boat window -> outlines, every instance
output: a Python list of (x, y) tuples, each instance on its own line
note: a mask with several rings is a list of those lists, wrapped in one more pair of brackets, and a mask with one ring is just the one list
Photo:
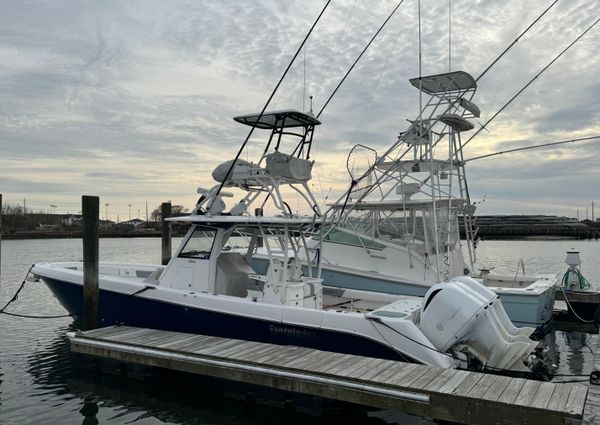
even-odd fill
[(209, 259), (216, 233), (215, 229), (197, 226), (192, 235), (186, 243), (179, 255), (179, 257), (192, 258)]
[(373, 240), (369, 238), (364, 237), (360, 237), (353, 233), (339, 229), (334, 229), (326, 235), (324, 239), (331, 242), (342, 244), (352, 245), (364, 247), (371, 249), (383, 250), (386, 247), (382, 244), (378, 243)]

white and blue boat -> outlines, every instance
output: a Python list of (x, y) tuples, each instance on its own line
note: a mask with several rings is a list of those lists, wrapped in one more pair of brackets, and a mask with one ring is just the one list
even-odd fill
[[(349, 190), (332, 205), (328, 213), (335, 225), (329, 226), (322, 241), (311, 241), (321, 245), (323, 285), (334, 287), (401, 295), (424, 296), (434, 284), (462, 276), (472, 276), (499, 296), (511, 320), (519, 326), (542, 327), (552, 320), (557, 274), (540, 273), (533, 276), (505, 276), (490, 274), (488, 269), (475, 274), (476, 254), (476, 232), (475, 205), (470, 198), (463, 155), (462, 135), (475, 127), (470, 121), (480, 116), (480, 110), (472, 100), (478, 85), (471, 75), (463, 70), (409, 80), (422, 96), (428, 96), (419, 103), (424, 105), (418, 115), (382, 155), (365, 145), (356, 145), (348, 156), (347, 167), (352, 183)], [(264, 271), (267, 265), (264, 254), (254, 258), (254, 266)], [(459, 215), (463, 217), (464, 237), (461, 241)]]
[[(496, 295), (469, 277), (462, 277), (432, 287), (424, 298), (397, 296), (357, 290), (322, 289), (320, 250), (325, 221), (315, 206), (315, 215), (302, 217), (292, 214), (284, 199), (282, 187), (293, 188), (311, 207), (316, 205), (307, 185), (313, 164), (309, 156), (314, 128), (321, 123), (309, 113), (288, 110), (237, 117), (235, 121), (271, 131), (265, 150), (257, 162), (229, 161), (215, 169), (213, 176), (219, 183), (207, 190), (199, 189), (202, 196), (191, 215), (174, 219), (191, 225), (189, 231), (167, 265), (99, 264), (99, 325), (121, 324), (281, 344), (289, 344), (331, 351), (421, 363), (446, 368), (459, 367), (477, 369), (487, 367), (526, 372), (538, 343), (529, 339), (532, 328), (516, 328), (508, 318)], [(78, 317), (83, 306), (83, 264), (79, 262), (35, 264), (33, 274), (47, 285), (65, 308)], [(232, 195), (220, 189), (238, 187), (248, 193), (228, 209), (224, 199)], [(260, 249), (266, 253), (266, 271), (252, 268), (252, 259)], [(271, 216), (262, 216), (268, 201), (278, 212)], [(252, 215), (247, 210), (256, 206)]]

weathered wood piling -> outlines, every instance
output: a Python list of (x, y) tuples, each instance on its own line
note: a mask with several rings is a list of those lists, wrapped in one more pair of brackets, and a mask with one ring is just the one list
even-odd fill
[(84, 273), (83, 274), (83, 294), (84, 316), (83, 326), (85, 330), (95, 329), (97, 327), (99, 292), (99, 197), (83, 195), (82, 198), (83, 262)]
[(162, 229), (161, 238), (161, 265), (167, 265), (171, 258), (171, 230), (170, 223), (166, 219), (170, 217), (172, 212), (172, 206), (170, 202), (165, 202), (161, 204)]

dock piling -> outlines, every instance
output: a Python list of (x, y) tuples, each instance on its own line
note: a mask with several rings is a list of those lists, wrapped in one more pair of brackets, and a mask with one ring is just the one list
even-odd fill
[(83, 196), (82, 198), (82, 207), (83, 233), (82, 237), (83, 241), (83, 258), (84, 278), (83, 293), (84, 315), (83, 326), (86, 331), (97, 328), (99, 292), (99, 196)]
[(161, 261), (162, 265), (167, 265), (171, 258), (171, 254), (172, 250), (171, 245), (171, 230), (170, 223), (165, 219), (170, 217), (172, 210), (172, 206), (170, 202), (163, 202), (161, 205), (162, 229), (162, 240)]
[(0, 292), (1, 290), (1, 254), (2, 236), (2, 194), (0, 194)]

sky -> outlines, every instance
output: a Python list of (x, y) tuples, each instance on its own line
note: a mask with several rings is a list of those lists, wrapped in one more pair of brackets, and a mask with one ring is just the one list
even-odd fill
[[(5, 203), (23, 204), (35, 211), (79, 212), (81, 195), (100, 195), (101, 217), (121, 221), (140, 216), (167, 200), (191, 209), (197, 199), (196, 188), (213, 186), (211, 172), (218, 164), (234, 157), (249, 129), (232, 121), (233, 116), (259, 112), (325, 2), (321, 0), (291, 1), (246, 0), (230, 1), (182, 1), (0, 0), (0, 189)], [(346, 156), (353, 145), (361, 143), (383, 152), (418, 113), (418, 93), (407, 80), (418, 75), (418, 37), (417, 0), (405, 0), (324, 112), (316, 132), (313, 157), (317, 162), (311, 186), (319, 202), (342, 192), (350, 181), (345, 169)], [(600, 24), (561, 57), (464, 149), (466, 158), (512, 148), (600, 134)], [(585, 218), (586, 206), (596, 199), (600, 216), (599, 164), (600, 140), (500, 156), (471, 162), (467, 167), (471, 198), (479, 203), (479, 214), (554, 214)], [(268, 108), (309, 110), (308, 95), (312, 96), (317, 111), (365, 45), (395, 5), (395, 1), (333, 0)], [(561, 0), (480, 80), (474, 100), (482, 110), (481, 123), (489, 118), (600, 15), (596, 0)], [(488, 0), (452, 0), (451, 67), (478, 76), (552, 1)], [(448, 1), (421, 0), (422, 75), (447, 72), (449, 64)], [(241, 158), (253, 160), (264, 142), (263, 133), (253, 138)]]

